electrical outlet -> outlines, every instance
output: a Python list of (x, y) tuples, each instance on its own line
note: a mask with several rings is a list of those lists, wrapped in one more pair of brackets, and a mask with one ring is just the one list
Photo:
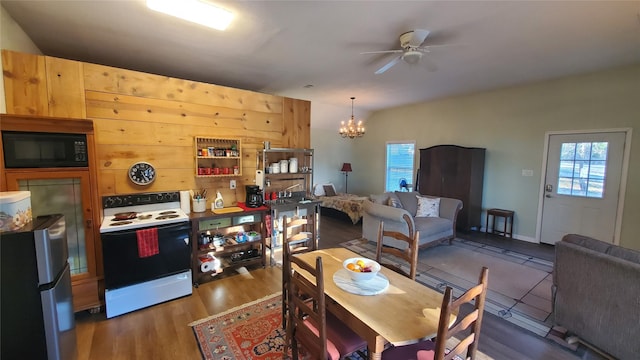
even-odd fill
[(236, 189), (236, 180), (230, 180), (230, 189)]
[(522, 169), (522, 176), (524, 176), (528, 177), (533, 176), (533, 170), (529, 169)]

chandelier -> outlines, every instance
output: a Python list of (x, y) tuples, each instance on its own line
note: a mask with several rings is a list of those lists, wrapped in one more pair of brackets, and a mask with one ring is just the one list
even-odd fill
[(355, 97), (351, 97), (352, 103), (352, 112), (351, 117), (346, 125), (344, 121), (341, 122), (339, 133), (343, 138), (347, 137), (352, 139), (358, 137), (362, 137), (365, 133), (365, 129), (362, 123), (362, 121), (358, 121), (356, 125), (355, 119), (353, 113), (353, 106)]

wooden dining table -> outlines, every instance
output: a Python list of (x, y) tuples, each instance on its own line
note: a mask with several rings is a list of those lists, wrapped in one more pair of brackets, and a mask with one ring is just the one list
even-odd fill
[[(409, 345), (436, 336), (438, 326), (443, 294), (384, 267), (379, 271), (389, 280), (389, 285), (383, 292), (376, 295), (360, 295), (345, 291), (335, 283), (333, 277), (335, 273), (343, 268), (343, 260), (361, 256), (345, 248), (331, 248), (294, 255), (315, 267), (315, 260), (319, 255), (322, 259), (324, 274), (324, 290), (327, 297), (327, 309), (342, 321), (367, 342), (369, 359), (380, 359), (387, 342), (396, 346)], [(298, 271), (310, 280), (315, 281), (306, 271)], [(450, 320), (450, 325), (455, 321), (457, 314), (453, 314)]]

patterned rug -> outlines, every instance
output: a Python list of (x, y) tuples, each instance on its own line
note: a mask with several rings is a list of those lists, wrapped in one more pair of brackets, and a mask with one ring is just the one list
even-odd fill
[[(420, 250), (416, 281), (441, 292), (448, 286), (452, 287), (456, 297), (477, 283), (482, 265), (489, 268), (489, 286), (484, 310), (543, 337), (549, 333), (551, 322), (551, 291), (553, 262), (495, 247), (461, 239), (454, 239), (452, 246), (443, 245)], [(357, 239), (340, 244), (364, 257), (375, 258), (376, 250), (375, 243)], [(385, 257), (393, 262), (389, 256)]]
[[(233, 309), (191, 323), (195, 336), (204, 359), (227, 360), (282, 360), (285, 343), (285, 335), (281, 322), (281, 293), (276, 293)], [(357, 360), (366, 359), (366, 353), (360, 353), (346, 359)]]

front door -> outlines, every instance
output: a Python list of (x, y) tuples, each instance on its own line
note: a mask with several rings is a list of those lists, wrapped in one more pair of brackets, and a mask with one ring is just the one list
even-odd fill
[(604, 241), (613, 243), (615, 232), (626, 132), (604, 132), (600, 133), (564, 134), (550, 135), (549, 139), (542, 214), (541, 243), (554, 244), (567, 234), (574, 233), (592, 237)]

